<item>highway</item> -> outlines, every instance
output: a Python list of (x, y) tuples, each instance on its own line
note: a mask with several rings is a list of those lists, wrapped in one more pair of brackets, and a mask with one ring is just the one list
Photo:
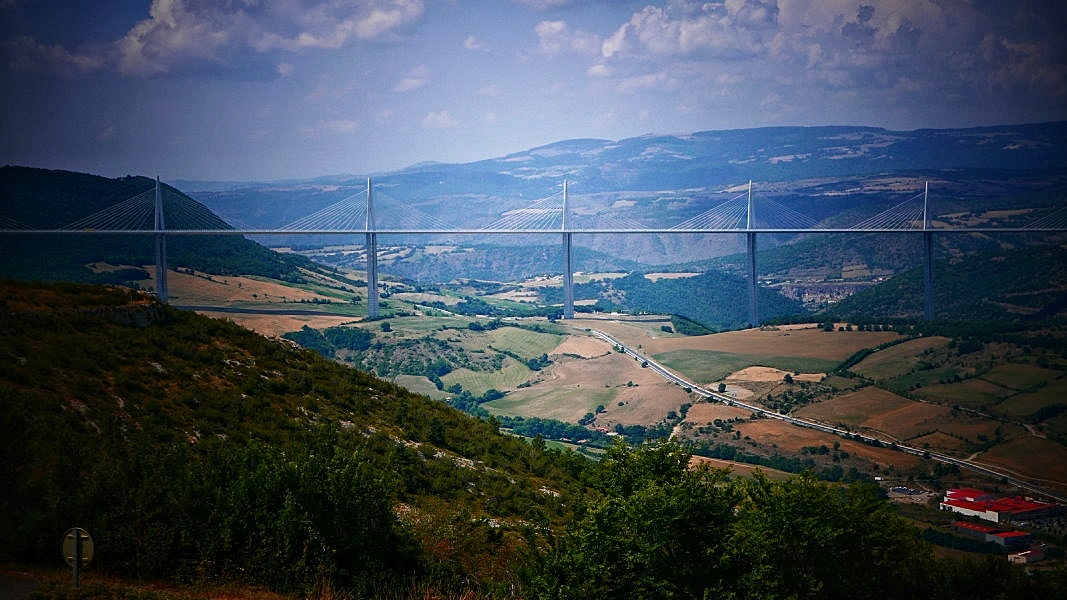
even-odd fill
[(667, 380), (706, 398), (731, 406), (742, 408), (764, 417), (777, 419), (793, 425), (824, 432), (873, 445), (880, 445), (909, 454), (953, 465), (1004, 481), (1018, 487), (1055, 500), (1062, 503), (1067, 503), (1067, 498), (1006, 473), (1000, 472), (972, 462), (940, 453), (901, 444), (894, 440), (887, 440), (868, 435), (861, 434), (815, 421), (794, 417), (755, 405), (742, 402), (732, 397), (700, 387), (676, 374), (654, 360), (625, 345), (617, 339), (599, 330), (589, 329), (591, 335), (610, 344), (617, 350), (621, 348), (623, 353), (660, 375)]

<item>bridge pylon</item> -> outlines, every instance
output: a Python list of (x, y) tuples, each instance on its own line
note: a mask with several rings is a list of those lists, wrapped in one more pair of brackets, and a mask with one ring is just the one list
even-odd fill
[(379, 317), (380, 303), (378, 284), (377, 255), (377, 233), (374, 231), (375, 227), (373, 215), (372, 187), (370, 177), (367, 181), (367, 190), (366, 237), (366, 257), (368, 294), (367, 300), (368, 304), (368, 318), (374, 319)]
[(164, 302), (168, 302), (169, 292), (168, 288), (167, 257), (165, 233), (166, 228), (164, 215), (161, 183), (157, 175), (155, 188), (154, 217), (156, 270), (155, 277), (155, 291), (158, 298)]
[(563, 314), (563, 319), (574, 319), (574, 299), (573, 276), (572, 245), (572, 233), (567, 230), (567, 196), (568, 184), (565, 179), (563, 183), (562, 228), (563, 257), (564, 261), (563, 270), (564, 305)]

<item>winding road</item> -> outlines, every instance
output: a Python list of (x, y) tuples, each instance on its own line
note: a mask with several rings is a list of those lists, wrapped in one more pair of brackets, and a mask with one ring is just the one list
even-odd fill
[(660, 375), (667, 380), (690, 390), (699, 395), (728, 405), (742, 408), (764, 417), (777, 419), (796, 426), (817, 430), (873, 445), (878, 444), (909, 454), (958, 466), (988, 476), (999, 479), (1018, 487), (1055, 500), (1062, 503), (1067, 503), (1067, 499), (1048, 490), (1004, 472), (994, 470), (966, 459), (962, 459), (940, 453), (901, 444), (893, 440), (888, 440), (861, 434), (815, 421), (790, 416), (752, 404), (748, 404), (726, 395), (703, 388), (674, 373), (648, 356), (644, 356), (615, 338), (599, 330), (589, 329), (590, 334), (606, 342)]

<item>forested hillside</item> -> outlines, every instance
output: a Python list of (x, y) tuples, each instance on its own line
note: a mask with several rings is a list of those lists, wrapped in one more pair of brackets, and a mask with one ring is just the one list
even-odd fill
[[(677, 315), (694, 321), (712, 330), (738, 329), (748, 326), (748, 288), (745, 280), (735, 275), (716, 271), (709, 271), (696, 276), (680, 278), (666, 278), (653, 281), (638, 272), (619, 278), (575, 285), (575, 299), (597, 299), (596, 308), (602, 311), (620, 311)], [(804, 314), (806, 310), (798, 303), (768, 288), (757, 288), (760, 315), (761, 319)], [(545, 296), (548, 302), (561, 301), (561, 292), (554, 290)]]
[[(937, 260), (934, 269), (934, 300), (937, 319), (956, 321), (1031, 322), (1060, 318), (1067, 314), (1067, 249), (1056, 245), (972, 255), (956, 260)], [(872, 318), (915, 318), (922, 315), (923, 289), (923, 269), (918, 267), (853, 296), (823, 311), (828, 317), (863, 321)]]
[[(155, 238), (151, 235), (64, 234), (54, 235), (15, 233), (0, 236), (0, 277), (46, 281), (70, 281), (123, 284), (151, 278), (143, 267), (155, 263)], [(110, 179), (88, 174), (8, 166), (0, 168), (0, 223), (7, 229), (58, 229), (155, 188), (155, 181), (145, 177), (127, 177)], [(300, 280), (299, 268), (316, 268), (313, 263), (299, 256), (279, 254), (238, 235), (196, 235), (192, 236), (169, 236), (167, 240), (168, 265), (172, 268), (186, 268), (217, 274), (253, 274), (291, 281)], [(173, 188), (164, 186), (168, 194), (188, 203), (196, 202)], [(98, 262), (110, 266), (93, 268)], [(217, 226), (226, 227), (220, 219)], [(180, 225), (171, 221), (171, 227)]]
[[(866, 484), (841, 487), (804, 477), (785, 481), (737, 478), (725, 471), (691, 467), (689, 450), (663, 441), (632, 448), (617, 443), (597, 463), (498, 432), (493, 421), (481, 421), (350, 368), (223, 322), (172, 309), (142, 294), (121, 288), (3, 283), (0, 287), (0, 477), (6, 484), (0, 503), (0, 557), (30, 562), (54, 562), (55, 539), (74, 523), (92, 532), (97, 552), (96, 569), (113, 577), (195, 584), (249, 585), (305, 597), (314, 590), (370, 598), (774, 598), (937, 597), (953, 599), (1009, 594), (1021, 597), (1063, 597), (1067, 575), (1060, 569), (1027, 574), (1002, 559), (936, 559), (916, 529)], [(64, 597), (63, 589), (45, 590), (43, 597)]]

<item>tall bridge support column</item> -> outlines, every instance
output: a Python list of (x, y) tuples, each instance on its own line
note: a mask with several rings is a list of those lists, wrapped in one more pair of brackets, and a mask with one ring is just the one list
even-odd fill
[(563, 280), (564, 303), (563, 314), (564, 319), (574, 319), (574, 300), (572, 258), (572, 233), (568, 232), (562, 234), (563, 250), (564, 259)]
[(367, 298), (368, 308), (368, 318), (373, 319), (378, 318), (379, 314), (379, 298), (377, 264), (377, 233), (366, 233), (367, 270), (367, 278), (368, 294)]
[(373, 232), (375, 226), (373, 214), (372, 187), (370, 178), (367, 178), (367, 208), (365, 228), (366, 229), (367, 275), (368, 297), (368, 318), (374, 319), (379, 317), (379, 300), (377, 258), (377, 233)]
[(758, 288), (756, 250), (757, 250), (756, 234), (752, 232), (746, 233), (747, 243), (748, 267), (748, 315), (750, 327), (755, 327), (759, 325), (758, 306), (757, 298)]
[(567, 230), (568, 181), (563, 180), (561, 221), (563, 252), (563, 290), (564, 296), (563, 319), (574, 319), (573, 263), (572, 258), (572, 233)]
[(155, 283), (155, 291), (158, 298), (167, 303), (169, 295), (167, 273), (168, 268), (167, 264), (165, 231), (165, 221), (164, 217), (161, 184), (157, 176), (155, 191), (154, 219), (156, 264)]
[(934, 297), (933, 252), (932, 234), (930, 230), (930, 217), (928, 191), (928, 181), (924, 187), (923, 212), (923, 246), (924, 268), (923, 278), (924, 290), (924, 319), (928, 321), (933, 320), (935, 316)]
[(169, 298), (167, 271), (166, 244), (165, 235), (161, 233), (157, 233), (155, 237), (156, 266), (155, 281), (155, 289), (157, 297), (163, 302), (167, 302)]
[(935, 319), (934, 292), (933, 259), (933, 252), (932, 233), (927, 231), (922, 234), (923, 238), (924, 268), (923, 277), (924, 299), (924, 319), (928, 321)]

